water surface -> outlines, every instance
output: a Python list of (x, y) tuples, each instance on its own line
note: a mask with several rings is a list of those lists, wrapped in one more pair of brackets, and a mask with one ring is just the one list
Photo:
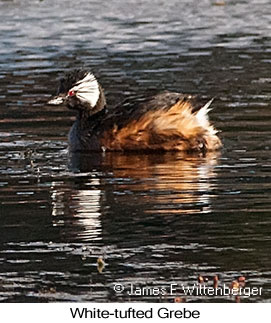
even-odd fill
[[(0, 1), (0, 227), (0, 301), (5, 302), (97, 301), (173, 301), (174, 296), (130, 296), (125, 292), (117, 295), (112, 288), (114, 284), (169, 287), (171, 283), (189, 286), (195, 284), (199, 274), (210, 277), (219, 274), (221, 284), (229, 284), (240, 275), (246, 276), (248, 287), (263, 287), (263, 296), (241, 297), (242, 302), (257, 302), (270, 301), (271, 278), (270, 263), (271, 198), (270, 61), (271, 1), (226, 1), (224, 6), (213, 5), (213, 1), (137, 1), (133, 0), (93, 1), (42, 1)], [(221, 152), (198, 156), (173, 153), (159, 154), (128, 154), (122, 153), (90, 154), (68, 154), (67, 134), (75, 116), (63, 107), (51, 107), (45, 103), (56, 91), (58, 78), (73, 67), (87, 67), (94, 70), (105, 90), (109, 107), (129, 95), (145, 94), (150, 90), (172, 90), (215, 98), (210, 118), (219, 130), (224, 147)], [(185, 297), (186, 301), (231, 302), (240, 301), (232, 297), (194, 296)], [(97, 271), (97, 257), (103, 257), (106, 265), (102, 272)]]

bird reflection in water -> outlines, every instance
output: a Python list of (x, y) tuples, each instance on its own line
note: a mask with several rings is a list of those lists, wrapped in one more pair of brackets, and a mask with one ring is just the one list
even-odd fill
[[(125, 181), (119, 184), (118, 189), (121, 191), (133, 191), (142, 201), (137, 202), (146, 204), (145, 213), (159, 213), (163, 214), (176, 213), (187, 213), (191, 212), (195, 213), (202, 212), (206, 213), (211, 211), (210, 196), (211, 198), (211, 191), (214, 187), (215, 169), (219, 155), (219, 152), (211, 152), (203, 156), (191, 155), (182, 153), (174, 154), (170, 153), (159, 155), (142, 155), (112, 154), (108, 156), (107, 166), (111, 167), (116, 178), (130, 179), (134, 182)], [(122, 199), (125, 204), (125, 195), (122, 195)], [(147, 205), (151, 205), (149, 209)]]
[[(180, 153), (150, 154), (132, 153), (113, 153), (101, 154), (71, 154), (70, 167), (74, 174), (73, 181), (53, 183), (51, 188), (52, 206), (52, 214), (54, 218), (54, 225), (62, 225), (57, 215), (66, 215), (61, 217), (62, 221), (69, 221), (73, 226), (72, 233), (82, 240), (100, 239), (103, 231), (102, 215), (109, 213), (123, 213), (126, 209), (139, 207), (138, 212), (142, 214), (182, 214), (211, 212), (211, 204), (212, 190), (215, 186), (215, 168), (219, 156), (219, 152), (212, 152), (203, 156), (187, 155)], [(70, 216), (66, 218), (67, 212)], [(75, 229), (76, 225), (80, 230)]]
[[(85, 187), (81, 189), (75, 189), (79, 182), (75, 176), (75, 183), (53, 182), (51, 188), (51, 201), (53, 221), (53, 226), (65, 226), (65, 231), (62, 233), (71, 236), (69, 237), (79, 238), (82, 240), (98, 240), (101, 232), (101, 211), (100, 200), (102, 192), (100, 189), (95, 189), (100, 186), (100, 179), (96, 178), (88, 178), (87, 183), (82, 183)], [(71, 229), (67, 231), (67, 227), (71, 227)]]

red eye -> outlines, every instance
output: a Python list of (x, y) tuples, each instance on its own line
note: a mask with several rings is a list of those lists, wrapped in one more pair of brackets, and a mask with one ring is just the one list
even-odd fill
[(74, 96), (75, 95), (75, 91), (74, 90), (70, 90), (68, 93), (68, 96)]

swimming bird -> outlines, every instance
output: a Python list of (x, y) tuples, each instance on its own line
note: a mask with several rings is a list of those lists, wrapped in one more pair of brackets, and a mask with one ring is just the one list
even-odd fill
[(113, 108), (107, 108), (104, 92), (102, 87), (93, 73), (87, 70), (80, 69), (67, 73), (60, 81), (57, 96), (47, 103), (56, 105), (64, 104), (70, 109), (77, 110), (77, 118), (69, 133), (69, 145), (71, 151), (155, 151), (170, 151), (203, 152), (220, 149), (221, 142), (214, 127), (209, 121), (208, 114), (213, 98), (202, 105), (196, 105), (197, 97), (190, 95), (167, 91), (146, 97), (142, 96), (127, 99)]

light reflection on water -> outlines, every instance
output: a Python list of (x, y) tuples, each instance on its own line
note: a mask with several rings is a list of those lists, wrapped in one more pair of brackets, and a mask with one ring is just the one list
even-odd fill
[[(241, 274), (246, 275), (249, 287), (264, 287), (264, 296), (240, 301), (270, 301), (270, 169), (271, 132), (270, 127), (270, 1), (226, 1), (226, 6), (214, 6), (211, 1), (155, 1), (151, 4), (143, 1), (91, 1), (79, 0), (76, 6), (70, 1), (24, 1), (0, 1), (0, 113), (0, 221), (2, 230), (0, 256), (0, 301), (139, 301), (143, 300), (172, 301), (173, 297), (164, 298), (116, 296), (112, 288), (114, 282), (170, 286), (170, 282), (188, 285), (196, 283), (198, 274), (213, 276), (218, 273), (222, 282), (229, 283)], [(67, 134), (75, 116), (63, 107), (46, 106), (47, 99), (56, 92), (56, 81), (67, 69), (83, 66), (93, 68), (106, 91), (109, 108), (126, 96), (146, 93), (150, 90), (168, 90), (202, 94), (205, 98), (216, 97), (210, 117), (220, 132), (224, 147), (221, 152), (204, 156), (189, 156), (181, 154), (82, 154), (68, 155)], [(186, 301), (236, 301), (231, 298), (194, 297)], [(107, 263), (102, 273), (98, 272), (96, 262), (101, 255)]]

